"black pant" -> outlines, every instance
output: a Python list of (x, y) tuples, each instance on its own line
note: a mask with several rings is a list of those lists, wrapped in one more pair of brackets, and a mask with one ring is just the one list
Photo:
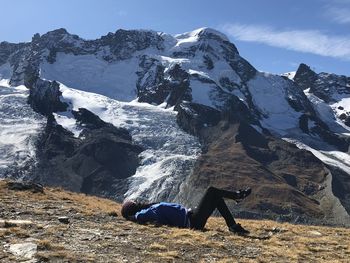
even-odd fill
[(204, 229), (204, 227), (208, 219), (215, 209), (219, 209), (218, 210), (225, 220), (228, 227), (235, 225), (236, 223), (225, 202), (223, 198), (238, 199), (238, 193), (220, 189), (213, 187), (209, 187), (206, 191), (200, 202), (198, 206), (194, 211), (189, 213), (190, 222), (191, 228), (200, 230)]

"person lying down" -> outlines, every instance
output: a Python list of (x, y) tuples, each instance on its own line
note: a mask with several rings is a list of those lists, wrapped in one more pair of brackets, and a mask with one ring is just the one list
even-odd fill
[(203, 230), (208, 219), (215, 209), (217, 209), (223, 217), (230, 232), (240, 235), (244, 235), (249, 234), (249, 231), (245, 229), (235, 221), (224, 200), (226, 198), (239, 201), (245, 198), (251, 194), (251, 187), (244, 190), (231, 191), (220, 189), (213, 187), (209, 187), (204, 194), (198, 205), (195, 209), (188, 209), (180, 204), (163, 202), (157, 203), (143, 203), (130, 200), (124, 200), (121, 211), (122, 216), (127, 219), (141, 224), (146, 223), (153, 223), (161, 225), (165, 225), (198, 230)]

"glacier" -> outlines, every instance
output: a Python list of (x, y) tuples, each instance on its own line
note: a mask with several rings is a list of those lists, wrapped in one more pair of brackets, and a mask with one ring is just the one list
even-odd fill
[(127, 129), (130, 133), (135, 143), (142, 146), (145, 150), (140, 154), (141, 162), (134, 176), (130, 178), (130, 186), (125, 196), (128, 198), (134, 198), (141, 197), (151, 200), (155, 200), (163, 195), (168, 195), (169, 189), (173, 189), (175, 194), (177, 189), (191, 171), (197, 158), (201, 152), (201, 146), (197, 138), (188, 134), (181, 129), (176, 122), (176, 112), (171, 108), (166, 109), (161, 106), (155, 106), (145, 103), (140, 103), (136, 101), (126, 102), (119, 101), (102, 95), (73, 89), (61, 84), (60, 89), (62, 93), (62, 100), (68, 103), (71, 106), (67, 112), (59, 112), (55, 114), (56, 120), (58, 123), (68, 130), (79, 136), (78, 128), (74, 118), (70, 111), (85, 108), (97, 115), (104, 121), (111, 123), (117, 127), (121, 127)]
[[(35, 164), (36, 158), (36, 148), (35, 143), (37, 138), (40, 134), (45, 126), (46, 120), (43, 116), (33, 111), (27, 103), (27, 99), (29, 92), (24, 86), (12, 87), (0, 85), (0, 178), (10, 176), (18, 178), (22, 178), (27, 175)], [(2, 79), (3, 83), (8, 83), (8, 80)]]

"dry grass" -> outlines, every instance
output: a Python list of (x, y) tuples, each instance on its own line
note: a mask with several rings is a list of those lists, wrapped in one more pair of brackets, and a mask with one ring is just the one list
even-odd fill
[[(256, 247), (260, 247), (262, 252), (260, 259), (264, 262), (280, 259), (291, 262), (306, 261), (343, 262), (347, 262), (350, 250), (350, 229), (314, 226), (296, 225), (286, 223), (282, 224), (271, 221), (261, 221), (245, 220), (245, 225), (255, 233), (263, 232), (272, 233), (271, 238), (264, 240), (254, 240), (254, 237), (251, 241)], [(237, 239), (231, 237), (232, 241)]]
[(167, 246), (163, 245), (165, 244), (152, 243), (149, 247), (150, 250), (162, 250), (160, 251), (168, 250)]
[[(120, 205), (112, 201), (100, 198), (67, 192), (57, 189), (45, 189), (45, 194), (33, 194), (29, 192), (7, 191), (4, 182), (0, 181), (0, 203), (7, 207), (6, 211), (11, 210), (17, 211), (28, 210), (31, 214), (24, 214), (22, 219), (30, 219), (35, 221), (35, 225), (18, 227), (0, 228), (0, 242), (16, 243), (29, 237), (34, 237), (38, 246), (37, 260), (44, 262), (121, 262), (127, 260), (131, 262), (186, 262), (190, 261), (199, 262), (350, 262), (350, 229), (331, 227), (296, 225), (265, 220), (237, 220), (252, 233), (247, 237), (234, 235), (227, 231), (224, 221), (220, 218), (210, 218), (206, 227), (206, 231), (196, 231), (162, 226), (140, 225), (125, 220), (119, 216), (115, 218), (115, 213), (119, 213)], [(73, 221), (69, 224), (59, 224), (56, 218), (56, 214), (69, 214)], [(13, 256), (0, 249), (0, 258), (5, 256), (4, 262), (13, 260)]]
[[(66, 191), (60, 188), (45, 188), (44, 194), (33, 194), (27, 191), (20, 191), (14, 192), (15, 196), (21, 200), (31, 200), (36, 202), (45, 201), (50, 199), (53, 204), (55, 200), (61, 205), (69, 206), (86, 215), (92, 215), (104, 213), (114, 217), (120, 209), (120, 204), (118, 204), (114, 201), (94, 196), (90, 196), (85, 194)], [(6, 195), (6, 181), (0, 181), (0, 195)], [(33, 207), (33, 208), (37, 214), (42, 214), (46, 211), (39, 208)]]
[(11, 231), (8, 229), (0, 229), (0, 238), (5, 238), (7, 236), (11, 235)]
[(106, 199), (79, 193), (80, 194), (64, 191), (59, 188), (51, 188), (53, 189), (48, 189), (44, 192), (51, 197), (55, 198), (58, 200), (64, 200), (68, 204), (72, 204), (73, 207), (75, 203), (80, 205), (74, 208), (76, 208), (81, 212), (87, 215), (91, 215), (104, 213), (112, 216), (113, 215), (115, 216), (120, 209), (120, 205), (113, 201)]
[(159, 249), (151, 248), (151, 249), (147, 254), (151, 257), (155, 259), (157, 259), (158, 262), (168, 262), (166, 261), (172, 262), (178, 258), (179, 258), (179, 254), (178, 252), (173, 250), (171, 251), (170, 251), (166, 248), (160, 249), (160, 251), (153, 251)]
[(38, 250), (51, 250), (52, 248), (52, 240), (44, 239), (45, 240), (40, 240), (37, 242)]
[(0, 229), (0, 237), (4, 237), (3, 238), (10, 236), (15, 237), (21, 239), (30, 237), (30, 232), (27, 230), (20, 227), (11, 227), (4, 229)]
[[(54, 252), (38, 252), (36, 256), (39, 261), (42, 262), (78, 262), (78, 259), (81, 258), (75, 254), (73, 254), (69, 251), (56, 251)], [(87, 258), (85, 262), (93, 262), (93, 260), (89, 260)], [(79, 260), (81, 263), (82, 261)]]

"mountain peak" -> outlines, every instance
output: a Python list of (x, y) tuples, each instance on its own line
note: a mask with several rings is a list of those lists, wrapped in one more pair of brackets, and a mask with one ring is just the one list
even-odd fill
[(199, 36), (204, 36), (208, 37), (213, 36), (217, 36), (223, 40), (224, 41), (229, 41), (228, 37), (224, 34), (219, 31), (216, 30), (212, 28), (204, 27), (193, 31), (191, 32), (195, 33)]
[(223, 41), (229, 41), (229, 40), (226, 35), (214, 29), (206, 27), (204, 27), (192, 31), (181, 34), (174, 35), (176, 36), (174, 37), (178, 39), (195, 38), (200, 39), (205, 38), (209, 38), (220, 39)]
[(51, 31), (49, 31), (45, 34), (43, 35), (70, 35), (70, 33), (64, 28), (59, 28)]
[(297, 70), (297, 74), (299, 71), (299, 74), (303, 72), (311, 72), (315, 73), (311, 68), (311, 67), (304, 63), (301, 63), (298, 68)]
[(72, 34), (68, 32), (65, 28), (60, 28), (48, 32), (40, 36), (38, 33), (33, 36), (32, 41), (37, 42), (35, 41), (41, 42), (46, 46), (50, 47), (52, 46), (56, 46), (60, 42), (66, 42), (64, 43), (73, 42), (82, 39), (77, 35)]
[(304, 90), (312, 86), (313, 81), (317, 78), (317, 74), (307, 65), (303, 63), (301, 63), (298, 68), (293, 79), (294, 79), (295, 82)]

